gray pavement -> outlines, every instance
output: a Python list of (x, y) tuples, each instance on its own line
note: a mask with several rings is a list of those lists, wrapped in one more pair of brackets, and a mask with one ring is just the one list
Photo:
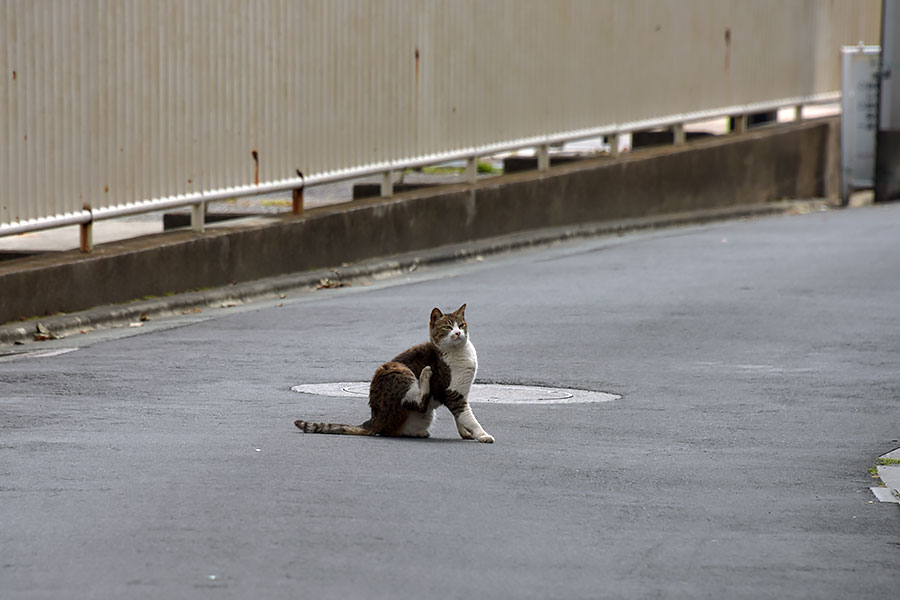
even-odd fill
[[(900, 446), (900, 235), (900, 204), (682, 228), (584, 240), (413, 272), (344, 288), (290, 293), (287, 298), (148, 321), (140, 327), (106, 330), (18, 347), (0, 360), (0, 598), (388, 598), (412, 596), (530, 598), (812, 598), (887, 597), (900, 585), (900, 515), (895, 504), (874, 503), (869, 472), (878, 457)], [(292, 428), (295, 417), (361, 423), (367, 414), (360, 400), (292, 393), (292, 384), (367, 380), (378, 363), (424, 337), (431, 307), (454, 308), (463, 302), (480, 362), (479, 381), (578, 388), (622, 394), (621, 400), (596, 404), (473, 405), (495, 445), (458, 440), (448, 413), (439, 416), (429, 441), (305, 435)]]

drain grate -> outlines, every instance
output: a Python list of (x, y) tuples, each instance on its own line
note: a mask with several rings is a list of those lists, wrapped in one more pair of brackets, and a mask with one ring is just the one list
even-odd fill
[[(512, 404), (562, 404), (599, 403), (621, 399), (621, 395), (603, 392), (563, 388), (500, 384), (477, 384), (472, 385), (469, 401), (473, 403)], [(369, 382), (337, 382), (335, 383), (307, 384), (292, 386), (291, 391), (318, 396), (368, 398)]]

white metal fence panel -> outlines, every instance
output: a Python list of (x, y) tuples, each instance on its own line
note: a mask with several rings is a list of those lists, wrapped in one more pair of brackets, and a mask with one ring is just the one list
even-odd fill
[(808, 100), (840, 90), (839, 46), (859, 41), (878, 42), (880, 0), (457, 0), (68, 0), (0, 0), (0, 63), (5, 83), (0, 89), (0, 234), (49, 222), (60, 224), (121, 213), (163, 199), (222, 197), (230, 193), (296, 183), (299, 170), (311, 181), (356, 168), (567, 135), (704, 111), (781, 101)]

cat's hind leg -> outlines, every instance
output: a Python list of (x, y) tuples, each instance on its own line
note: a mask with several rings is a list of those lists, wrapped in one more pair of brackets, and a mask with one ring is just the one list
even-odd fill
[(427, 366), (422, 369), (417, 383), (411, 384), (403, 400), (404, 405), (415, 410), (410, 411), (400, 431), (400, 435), (411, 437), (426, 438), (430, 436), (429, 429), (433, 419), (433, 408), (429, 409), (430, 382), (432, 370)]
[(390, 361), (377, 369), (370, 386), (369, 402), (372, 410), (372, 426), (380, 435), (393, 436), (428, 437), (428, 428), (431, 423), (431, 412), (428, 408), (431, 372), (430, 367), (424, 367), (418, 378), (406, 365)]

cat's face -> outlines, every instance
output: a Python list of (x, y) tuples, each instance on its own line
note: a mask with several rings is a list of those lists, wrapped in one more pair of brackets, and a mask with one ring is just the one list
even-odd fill
[(464, 303), (456, 312), (446, 314), (442, 313), (438, 308), (434, 308), (431, 314), (430, 323), (430, 336), (433, 343), (440, 347), (453, 347), (459, 345), (464, 345), (468, 339), (468, 331), (465, 319), (465, 310), (466, 306)]

